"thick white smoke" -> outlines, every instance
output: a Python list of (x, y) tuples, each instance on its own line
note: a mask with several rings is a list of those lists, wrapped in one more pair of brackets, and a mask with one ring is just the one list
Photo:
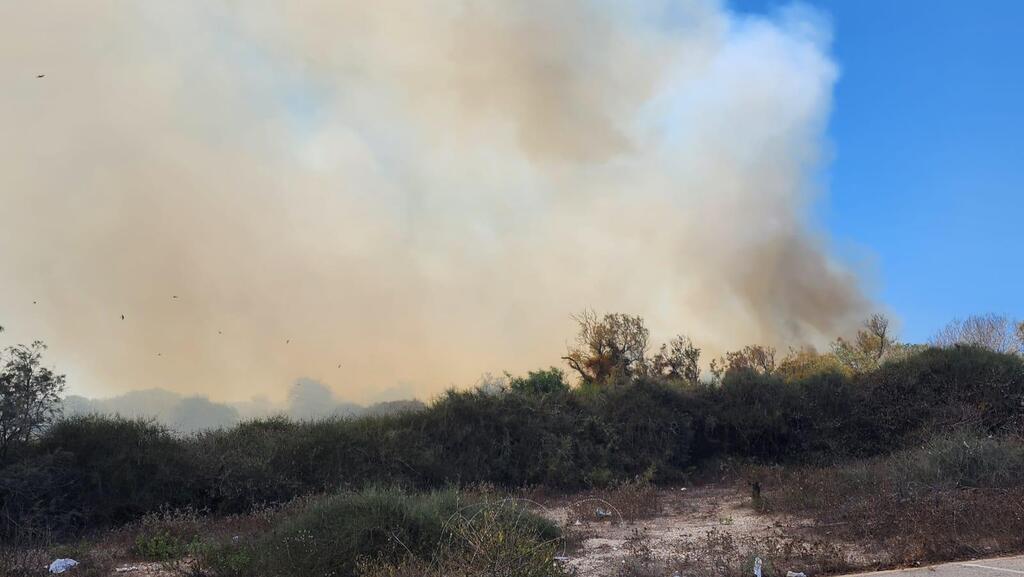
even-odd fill
[(854, 277), (834, 261), (807, 221), (837, 67), (829, 58), (829, 27), (817, 13), (795, 7), (770, 17), (742, 17), (714, 1), (583, 2), (418, 0), (100, 1), (35, 0), (0, 5), (0, 316), (8, 340), (45, 339), (76, 391), (95, 394), (156, 387), (229, 399), (267, 393), (279, 399), (295, 376), (315, 377), (355, 400), (430, 394), (446, 386), (471, 384), (483, 371), (519, 371), (556, 363), (574, 329), (568, 315), (585, 307), (644, 315), (657, 338), (684, 331), (712, 353), (754, 341), (780, 345), (819, 342), (849, 327), (867, 306)]

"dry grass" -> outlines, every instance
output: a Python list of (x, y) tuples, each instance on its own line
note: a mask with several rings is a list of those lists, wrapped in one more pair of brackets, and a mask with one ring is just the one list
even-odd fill
[(901, 565), (1024, 551), (1024, 443), (1014, 439), (994, 439), (982, 436), (957, 434), (934, 440), (920, 448), (886, 457), (842, 466), (794, 471), (761, 471), (770, 486), (762, 505), (766, 512), (794, 513), (811, 517), (834, 538), (873, 546), (885, 553), (887, 565)]
[(855, 567), (841, 545), (829, 539), (806, 540), (797, 536), (788, 536), (775, 529), (756, 535), (739, 537), (719, 530), (709, 530), (702, 538), (683, 542), (677, 551), (676, 569), (685, 572), (695, 572), (712, 577), (736, 577), (751, 575), (755, 558), (761, 558), (764, 564), (763, 573), (766, 577), (783, 575), (790, 570), (816, 574), (831, 573), (848, 570)]
[(576, 496), (568, 507), (566, 520), (569, 524), (601, 522), (632, 522), (655, 517), (662, 512), (658, 489), (649, 483), (639, 480), (633, 480), (608, 489), (592, 490)]
[(618, 570), (617, 577), (649, 577), (666, 574), (664, 564), (659, 562), (651, 545), (649, 536), (646, 530), (635, 528), (625, 543), (626, 553)]
[(143, 566), (162, 575), (188, 576), (201, 574), (200, 568), (194, 561), (194, 556), (210, 543), (229, 541), (244, 541), (269, 530), (275, 520), (302, 506), (309, 499), (305, 498), (281, 507), (262, 507), (243, 515), (213, 516), (192, 509), (178, 510), (163, 510), (146, 515), (138, 521), (118, 529), (97, 534), (71, 543), (53, 544), (35, 542), (31, 545), (14, 543), (0, 543), (0, 577), (28, 577), (48, 575), (47, 566), (56, 558), (70, 558), (80, 561), (73, 574), (82, 577), (110, 577), (118, 565)]
[(854, 567), (838, 544), (823, 540), (807, 541), (787, 536), (777, 531), (756, 535), (739, 536), (723, 530), (713, 529), (696, 539), (681, 541), (676, 549), (668, 555), (657, 555), (645, 530), (636, 527), (624, 546), (625, 553), (615, 573), (615, 577), (663, 577), (669, 575), (699, 575), (709, 577), (747, 577), (753, 574), (754, 559), (760, 558), (763, 563), (762, 572), (765, 577), (781, 577), (791, 570), (817, 575), (849, 570)]
[(117, 555), (116, 552), (94, 547), (90, 544), (84, 542), (75, 545), (56, 547), (51, 549), (39, 548), (20, 548), (7, 545), (0, 546), (0, 577), (40, 577), (49, 575), (48, 566), (55, 558), (70, 558), (80, 561), (73, 574), (78, 577), (109, 577), (113, 572)]

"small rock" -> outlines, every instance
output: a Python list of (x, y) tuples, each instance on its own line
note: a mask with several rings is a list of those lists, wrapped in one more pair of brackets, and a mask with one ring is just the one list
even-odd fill
[(67, 558), (55, 559), (49, 566), (48, 569), (51, 574), (60, 574), (71, 569), (79, 564), (76, 560)]
[(807, 577), (805, 573), (801, 572), (787, 571), (786, 576), (787, 577)]

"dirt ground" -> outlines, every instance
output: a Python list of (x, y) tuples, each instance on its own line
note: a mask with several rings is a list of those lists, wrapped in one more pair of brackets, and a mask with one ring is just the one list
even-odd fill
[(593, 503), (595, 511), (599, 508), (613, 515), (598, 521), (596, 513), (593, 521), (580, 520), (567, 524), (570, 504), (548, 509), (542, 513), (577, 534), (575, 538), (578, 544), (565, 552), (568, 567), (577, 570), (580, 575), (606, 576), (614, 574), (628, 552), (627, 541), (639, 531), (646, 535), (647, 545), (656, 558), (666, 558), (676, 553), (678, 546), (682, 541), (702, 536), (709, 530), (717, 529), (736, 534), (753, 534), (772, 527), (772, 519), (757, 515), (749, 505), (749, 499), (732, 489), (701, 488), (697, 489), (659, 490), (658, 500), (661, 511), (654, 517), (630, 521), (621, 519), (612, 509), (612, 504)]
[(112, 577), (122, 575), (140, 577), (169, 577), (176, 574), (171, 569), (164, 564), (160, 563), (152, 563), (142, 562), (140, 563), (132, 563), (122, 564), (117, 567)]
[[(571, 498), (539, 506), (539, 512), (565, 528), (567, 540), (562, 562), (582, 576), (606, 577), (617, 575), (626, 560), (635, 555), (638, 536), (642, 536), (644, 551), (658, 564), (673, 565), (673, 561), (692, 553), (692, 544), (706, 539), (710, 532), (718, 542), (726, 541), (737, 544), (763, 542), (767, 535), (778, 543), (806, 537), (808, 533), (827, 533), (827, 528), (814, 527), (812, 523), (804, 519), (759, 514), (752, 508), (750, 495), (735, 488), (710, 487), (690, 488), (681, 487), (674, 489), (662, 489), (657, 492), (657, 514), (633, 520), (621, 519), (608, 501), (587, 501), (582, 509), (593, 508), (594, 514), (591, 519), (570, 519), (582, 508)], [(884, 564), (885, 558), (845, 543), (842, 548), (845, 561), (852, 567), (869, 567)]]

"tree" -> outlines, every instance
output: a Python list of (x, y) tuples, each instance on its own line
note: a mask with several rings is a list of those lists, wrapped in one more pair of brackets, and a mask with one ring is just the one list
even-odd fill
[(644, 371), (646, 367), (646, 354), (648, 347), (649, 332), (641, 317), (622, 314), (607, 314), (600, 318), (592, 311), (586, 311), (573, 317), (579, 327), (576, 343), (570, 347), (566, 356), (562, 357), (580, 376), (585, 383), (603, 383), (620, 378), (629, 378)]
[(563, 393), (569, 391), (569, 386), (566, 382), (563, 371), (554, 366), (546, 370), (530, 371), (527, 377), (515, 377), (509, 376), (510, 389), (525, 394), (542, 396)]
[(26, 443), (60, 414), (60, 396), (65, 386), (65, 376), (54, 373), (51, 369), (42, 366), (42, 354), (46, 347), (42, 342), (37, 341), (29, 345), (20, 345), (9, 347), (0, 355), (0, 463), (6, 462), (11, 449), (17, 445)]
[(699, 364), (701, 349), (695, 346), (689, 338), (683, 335), (678, 335), (667, 344), (663, 344), (650, 362), (652, 372), (658, 376), (675, 380), (680, 380), (695, 385), (700, 379), (700, 369)]
[(863, 326), (852, 340), (838, 338), (832, 345), (833, 352), (840, 361), (855, 373), (867, 372), (878, 368), (888, 355), (898, 348), (898, 344), (890, 333), (889, 322), (888, 318), (881, 314), (874, 314), (864, 322)]
[(715, 381), (721, 382), (728, 373), (738, 371), (750, 371), (764, 375), (772, 375), (776, 369), (775, 357), (776, 353), (774, 347), (758, 345), (749, 345), (737, 351), (728, 352), (725, 356), (711, 362), (710, 369)]
[(850, 369), (833, 353), (819, 353), (812, 347), (808, 346), (791, 350), (779, 364), (777, 370), (777, 374), (787, 381), (798, 381), (806, 378), (825, 373), (837, 373), (850, 374)]
[(941, 348), (947, 348), (958, 345), (976, 346), (1002, 353), (1012, 353), (1019, 352), (1024, 344), (1024, 324), (1017, 324), (1004, 315), (991, 314), (971, 315), (964, 319), (955, 318), (951, 321), (932, 338), (931, 345)]

